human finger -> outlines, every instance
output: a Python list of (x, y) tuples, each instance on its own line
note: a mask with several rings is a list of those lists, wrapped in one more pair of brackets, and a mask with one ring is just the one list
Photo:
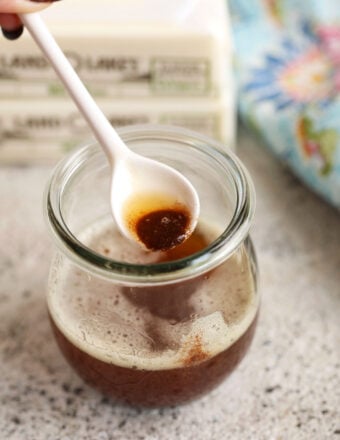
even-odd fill
[(5, 13), (9, 14), (10, 13), (14, 14), (25, 13), (37, 12), (44, 9), (49, 6), (50, 2), (57, 1), (59, 0), (0, 0), (0, 14)]
[(7, 39), (12, 40), (19, 38), (23, 31), (23, 27), (21, 22), (18, 16), (14, 14), (1, 13), (0, 16), (0, 26), (3, 34)]

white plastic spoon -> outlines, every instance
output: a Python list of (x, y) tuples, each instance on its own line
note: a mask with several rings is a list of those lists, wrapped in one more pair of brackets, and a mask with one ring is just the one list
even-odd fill
[(165, 209), (167, 203), (171, 209), (174, 205), (184, 207), (188, 215), (187, 217), (188, 223), (185, 229), (185, 239), (194, 231), (199, 215), (199, 198), (193, 186), (182, 174), (170, 167), (157, 161), (138, 155), (130, 150), (122, 140), (95, 102), (49, 31), (38, 13), (20, 14), (21, 20), (37, 44), (50, 62), (92, 130), (96, 138), (106, 154), (110, 163), (112, 171), (111, 196), (111, 206), (114, 218), (120, 230), (126, 237), (136, 240), (136, 233), (131, 226), (131, 219), (126, 218), (129, 211), (129, 201), (137, 200), (144, 196), (150, 199), (153, 194), (161, 195), (159, 202), (163, 196), (163, 202), (159, 208)]

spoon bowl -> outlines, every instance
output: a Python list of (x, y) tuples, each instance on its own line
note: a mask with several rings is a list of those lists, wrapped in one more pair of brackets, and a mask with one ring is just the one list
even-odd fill
[[(180, 173), (173, 168), (151, 159), (136, 154), (130, 153), (124, 165), (118, 165), (114, 171), (111, 186), (111, 204), (116, 222), (121, 231), (133, 235), (136, 240), (143, 243), (147, 248), (156, 250), (171, 248), (185, 240), (193, 231), (196, 225), (199, 214), (199, 201), (196, 191), (189, 181)], [(159, 212), (159, 217), (161, 224), (152, 224), (155, 228), (154, 239), (160, 243), (147, 244), (138, 233), (136, 225), (144, 217), (147, 222), (152, 222), (148, 214)], [(180, 217), (187, 216), (182, 233), (180, 228), (174, 230), (173, 212), (177, 212)], [(159, 231), (158, 234), (162, 234), (163, 238), (157, 236), (156, 227)], [(168, 225), (172, 221), (172, 230)], [(164, 233), (168, 238), (164, 242)], [(176, 236), (171, 240), (171, 234)]]
[[(19, 15), (21, 19), (33, 38), (53, 67), (84, 117), (107, 156), (112, 169), (111, 202), (113, 216), (122, 234), (145, 245), (150, 249), (166, 249), (181, 243), (192, 233), (197, 223), (199, 212), (199, 199), (197, 193), (191, 183), (180, 173), (174, 169), (157, 161), (136, 154), (127, 147), (91, 96), (41, 18), (37, 13)], [(153, 235), (152, 240), (161, 240), (160, 246), (148, 245), (138, 232), (139, 220), (142, 216), (143, 227), (147, 226), (148, 235)], [(151, 218), (148, 214), (156, 212), (160, 214)], [(170, 235), (174, 240), (169, 240)]]

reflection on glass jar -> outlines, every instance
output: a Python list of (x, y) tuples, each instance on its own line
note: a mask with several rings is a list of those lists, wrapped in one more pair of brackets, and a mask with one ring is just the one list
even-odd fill
[(109, 204), (110, 171), (106, 158), (96, 144), (75, 152), (58, 165), (51, 180), (47, 197), (47, 216), (58, 247), (51, 269), (47, 299), (52, 326), (59, 346), (65, 357), (84, 380), (106, 394), (130, 404), (153, 406), (180, 404), (201, 396), (215, 387), (235, 368), (246, 352), (253, 336), (259, 307), (259, 299), (256, 289), (256, 269), (255, 256), (248, 232), (254, 209), (254, 193), (252, 184), (243, 166), (233, 154), (219, 152), (220, 145), (211, 139), (183, 129), (152, 126), (137, 126), (121, 129), (120, 134), (131, 149), (173, 166), (191, 180), (200, 197), (201, 213), (196, 231), (185, 243), (168, 252), (149, 252), (120, 235), (113, 221)]

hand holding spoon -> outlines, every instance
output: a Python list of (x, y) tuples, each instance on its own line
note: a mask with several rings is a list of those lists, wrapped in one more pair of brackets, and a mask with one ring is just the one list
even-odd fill
[(114, 218), (121, 232), (127, 237), (141, 242), (148, 248), (154, 250), (164, 250), (176, 246), (186, 239), (194, 231), (199, 215), (199, 201), (197, 193), (191, 184), (182, 174), (170, 167), (157, 161), (138, 155), (130, 150), (125, 144), (95, 102), (38, 14), (20, 14), (21, 20), (35, 41), (52, 65), (90, 127), (107, 156), (112, 170), (111, 193), (111, 206)]

